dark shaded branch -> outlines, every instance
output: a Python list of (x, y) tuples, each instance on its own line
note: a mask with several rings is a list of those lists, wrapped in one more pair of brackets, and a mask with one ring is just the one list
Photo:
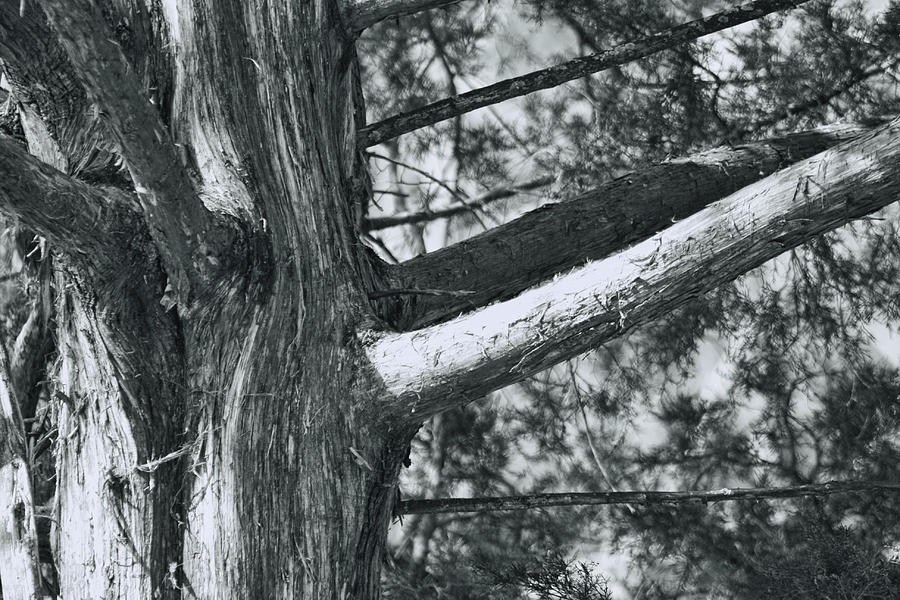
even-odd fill
[(454, 498), (401, 501), (399, 508), (399, 514), (425, 514), (521, 510), (557, 506), (618, 505), (670, 505), (745, 500), (759, 500), (819, 496), (847, 493), (864, 493), (882, 491), (900, 492), (900, 484), (863, 481), (831, 481), (826, 483), (791, 486), (776, 488), (739, 488), (704, 491), (650, 491), (555, 493), (485, 498)]
[(408, 302), (400, 327), (413, 328), (441, 321), (495, 300), (509, 298), (544, 279), (587, 260), (601, 258), (641, 240), (725, 196), (781, 168), (869, 131), (865, 126), (853, 124), (827, 127), (736, 147), (725, 147), (657, 165), (640, 172), (628, 174), (564, 203), (548, 205), (473, 238), (388, 268), (387, 274), (393, 288), (418, 288), (470, 292), (464, 297), (414, 297)]
[(188, 300), (191, 279), (208, 279), (218, 262), (212, 253), (227, 246), (225, 227), (218, 227), (193, 190), (193, 186), (179, 160), (168, 131), (151, 100), (151, 95), (143, 86), (128, 62), (98, 6), (89, 0), (46, 0), (42, 5), (50, 23), (80, 78), (88, 95), (98, 107), (122, 153), (173, 285), (183, 304)]
[(17, 142), (5, 136), (0, 136), (0, 170), (4, 175), (0, 180), (0, 211), (12, 216), (37, 233), (51, 241), (57, 248), (69, 255), (92, 264), (117, 261), (116, 248), (111, 242), (112, 230), (121, 224), (122, 215), (130, 213), (135, 217), (136, 202), (132, 196), (113, 188), (96, 188), (67, 176), (31, 155)]
[(448, 6), (460, 2), (460, 0), (356, 0), (348, 11), (347, 23), (352, 32), (357, 33), (383, 20), (414, 14), (436, 8)]
[(406, 333), (365, 332), (367, 356), (385, 388), (383, 408), (396, 418), (418, 422), (432, 414), (465, 403), (529, 376), (662, 317), (696, 297), (726, 283), (818, 235), (876, 211), (896, 201), (900, 190), (900, 118), (887, 126), (801, 162), (746, 187), (620, 253), (576, 267), (505, 302), (499, 302), (441, 324)]
[(758, 0), (702, 19), (692, 21), (635, 41), (622, 44), (608, 51), (578, 58), (555, 66), (503, 81), (453, 97), (444, 99), (421, 108), (389, 118), (361, 129), (358, 140), (361, 147), (369, 147), (401, 135), (486, 106), (552, 87), (638, 59), (682, 43), (753, 20), (777, 11), (795, 7), (809, 0)]
[(480, 208), (491, 202), (511, 197), (523, 192), (540, 188), (549, 185), (553, 182), (553, 178), (548, 176), (539, 178), (519, 184), (495, 189), (478, 196), (466, 199), (465, 204), (461, 203), (440, 209), (415, 212), (406, 212), (385, 216), (366, 218), (365, 223), (366, 231), (373, 231), (401, 225), (421, 223), (449, 217), (468, 212), (475, 208)]

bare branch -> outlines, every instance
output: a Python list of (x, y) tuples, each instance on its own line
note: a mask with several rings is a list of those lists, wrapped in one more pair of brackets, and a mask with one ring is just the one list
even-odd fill
[(469, 212), (473, 209), (482, 207), (491, 202), (511, 197), (523, 192), (545, 187), (553, 182), (553, 178), (548, 176), (535, 179), (519, 184), (494, 189), (478, 196), (467, 199), (464, 203), (460, 203), (439, 209), (414, 212), (404, 212), (386, 216), (372, 217), (365, 219), (366, 231), (373, 231), (401, 225), (415, 224), (450, 217)]
[[(563, 270), (581, 264), (586, 260), (602, 258), (659, 231), (711, 203), (779, 169), (872, 130), (862, 125), (852, 124), (825, 127), (780, 138), (713, 150), (685, 158), (665, 162), (640, 172), (628, 174), (564, 203), (545, 206), (501, 226), (459, 243), (388, 268), (387, 274), (393, 288), (416, 288), (445, 290), (442, 297), (411, 297), (399, 327), (413, 328), (447, 319), (498, 299), (508, 298)], [(469, 292), (463, 297), (452, 297), (452, 292), (462, 290)]]
[(509, 79), (453, 97), (444, 99), (421, 108), (394, 116), (361, 129), (358, 140), (361, 147), (370, 147), (401, 135), (486, 106), (552, 87), (638, 59), (685, 42), (753, 20), (774, 12), (795, 7), (809, 0), (757, 0), (705, 18), (686, 23), (635, 41), (622, 44), (608, 51), (578, 58), (552, 67)]
[(659, 318), (704, 293), (730, 281), (786, 251), (824, 233), (895, 202), (900, 190), (900, 118), (885, 127), (801, 162), (738, 191), (623, 252), (571, 270), (508, 301), (497, 303), (441, 324), (406, 333), (365, 333), (368, 358), (385, 386), (385, 410), (416, 422), (438, 412), (470, 401), (496, 389), (515, 382)]
[(99, 108), (120, 148), (151, 226), (152, 234), (166, 263), (168, 273), (177, 293), (186, 301), (191, 278), (198, 274), (204, 280), (217, 264), (217, 259), (209, 253), (226, 245), (225, 228), (218, 227), (193, 190), (193, 186), (179, 160), (168, 131), (151, 101), (151, 94), (144, 89), (123, 53), (98, 6), (90, 0), (46, 0), (42, 5), (49, 21), (82, 81), (89, 96)]
[(485, 498), (454, 498), (402, 501), (398, 510), (399, 514), (425, 514), (521, 510), (557, 506), (618, 505), (670, 505), (745, 500), (761, 500), (831, 495), (847, 493), (865, 493), (881, 491), (900, 492), (900, 484), (896, 483), (861, 481), (831, 481), (826, 483), (790, 486), (774, 488), (728, 488), (706, 491), (646, 491), (555, 493)]
[(357, 0), (348, 11), (347, 22), (351, 32), (358, 33), (383, 20), (414, 14), (436, 8), (448, 6), (460, 2), (460, 0)]

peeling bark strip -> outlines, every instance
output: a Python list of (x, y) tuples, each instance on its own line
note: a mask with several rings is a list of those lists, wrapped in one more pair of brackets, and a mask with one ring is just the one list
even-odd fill
[(411, 420), (474, 400), (486, 393), (522, 379), (664, 315), (698, 295), (730, 281), (791, 248), (896, 201), (900, 190), (900, 119), (894, 119), (888, 126), (815, 156), (742, 189), (630, 249), (565, 273), (508, 301), (498, 303), (448, 322), (408, 333), (369, 335), (368, 356), (390, 394), (387, 408)]
[(414, 14), (435, 8), (443, 7), (458, 3), (462, 0), (357, 0), (350, 8), (347, 20), (350, 31), (357, 33), (383, 20)]
[(370, 147), (404, 134), (483, 107), (552, 87), (635, 60), (688, 41), (747, 22), (778, 11), (795, 7), (809, 0), (757, 0), (705, 18), (689, 22), (638, 40), (625, 43), (607, 51), (574, 59), (558, 65), (506, 80), (456, 96), (435, 102), (424, 107), (389, 118), (361, 129), (358, 138), (361, 147)]
[(46, 0), (41, 4), (89, 95), (103, 115), (122, 153), (151, 226), (151, 231), (166, 264), (170, 279), (183, 304), (187, 303), (191, 279), (209, 280), (218, 264), (214, 251), (228, 245), (223, 236), (227, 230), (217, 226), (194, 192), (193, 185), (179, 160), (168, 131), (151, 100), (151, 92), (144, 89), (107, 24), (99, 7), (90, 0)]
[(415, 296), (408, 300), (400, 328), (411, 329), (449, 319), (495, 300), (509, 298), (562, 270), (581, 264), (586, 260), (603, 258), (645, 238), (692, 214), (711, 203), (777, 170), (871, 131), (870, 127), (854, 124), (832, 126), (735, 147), (725, 147), (670, 161), (616, 179), (569, 201), (545, 206), (498, 227), (456, 244), (387, 268), (394, 288), (445, 290), (443, 295), (429, 297)]
[(826, 483), (769, 488), (728, 488), (706, 491), (643, 491), (567, 493), (555, 493), (487, 498), (451, 498), (402, 501), (399, 507), (399, 514), (425, 514), (504, 511), (559, 506), (611, 505), (673, 505), (693, 503), (703, 503), (753, 499), (757, 500), (830, 495), (855, 492), (889, 491), (900, 492), (900, 484), (892, 483), (861, 481), (831, 481)]
[(34, 505), (28, 465), (25, 459), (24, 431), (4, 349), (0, 347), (0, 578), (3, 598), (14, 599), (35, 599), (41, 597), (40, 572), (37, 531), (34, 516)]

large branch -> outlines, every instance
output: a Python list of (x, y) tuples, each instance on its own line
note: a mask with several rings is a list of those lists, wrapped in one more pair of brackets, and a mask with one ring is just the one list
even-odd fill
[(872, 130), (862, 125), (851, 124), (826, 127), (781, 138), (714, 150), (660, 164), (640, 172), (628, 174), (564, 203), (548, 205), (480, 235), (437, 251), (388, 268), (387, 275), (395, 289), (408, 290), (422, 289), (444, 291), (428, 295), (406, 293), (404, 317), (397, 326), (408, 329), (445, 320), (498, 299), (511, 298), (525, 289), (565, 269), (609, 255), (643, 239), (717, 200), (779, 169)]
[(5, 174), (0, 180), (0, 211), (15, 218), (22, 224), (51, 241), (54, 247), (78, 261), (95, 267), (102, 271), (120, 269), (122, 264), (122, 247), (134, 246), (141, 223), (133, 197), (115, 188), (98, 188), (79, 181), (64, 174), (30, 154), (16, 141), (0, 134), (0, 171)]
[(670, 505), (745, 500), (761, 500), (829, 495), (856, 492), (890, 491), (900, 492), (900, 483), (857, 481), (831, 481), (826, 483), (801, 485), (773, 488), (728, 488), (706, 491), (650, 491), (551, 493), (516, 496), (477, 498), (451, 498), (402, 501), (399, 506), (398, 514), (423, 514), (508, 511), (560, 506), (609, 505)]
[(189, 293), (190, 281), (197, 274), (204, 280), (219, 262), (213, 253), (227, 246), (227, 229), (218, 225), (193, 190), (193, 185), (179, 159), (167, 129), (151, 99), (151, 93), (144, 89), (107, 24), (99, 7), (92, 0), (45, 0), (41, 5), (84, 86), (87, 93), (103, 116), (121, 150), (173, 285), (184, 303)]
[(730, 281), (791, 248), (896, 201), (900, 192), (900, 118), (885, 127), (815, 156), (738, 191), (627, 250), (574, 269), (515, 297), (438, 325), (406, 333), (365, 333), (368, 358), (385, 385), (385, 409), (414, 421), (434, 413), (474, 400), (486, 393), (515, 382), (659, 318), (704, 293)]
[(444, 99), (421, 108), (398, 115), (360, 129), (358, 141), (362, 147), (373, 146), (401, 135), (483, 107), (552, 87), (638, 59), (685, 42), (753, 20), (774, 12), (795, 7), (809, 0), (757, 0), (705, 18), (689, 22), (635, 41), (622, 44), (608, 51), (577, 58), (555, 66), (503, 81), (456, 96)]
[(348, 11), (347, 22), (349, 28), (352, 32), (357, 33), (383, 20), (416, 14), (427, 10), (457, 4), (461, 0), (358, 0), (351, 5)]

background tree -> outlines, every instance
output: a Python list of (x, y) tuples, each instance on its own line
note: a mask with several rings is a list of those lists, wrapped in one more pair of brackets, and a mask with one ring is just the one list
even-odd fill
[[(434, 497), (470, 484), (476, 494), (512, 489), (509, 435), (495, 435), (499, 411), (476, 404), (461, 418), (447, 412), (627, 333), (653, 340), (652, 324), (664, 316), (685, 323), (692, 313), (674, 313), (698, 297), (719, 310), (693, 309), (706, 334), (763, 301), (779, 306), (764, 284), (740, 294), (703, 295), (807, 240), (894, 202), (899, 187), (897, 122), (851, 124), (768, 142), (724, 148), (609, 181), (608, 177), (705, 144), (703, 114), (718, 114), (717, 138), (734, 143), (817, 109), (836, 110), (839, 95), (871, 86), (872, 114), (895, 107), (890, 85), (896, 9), (850, 36), (828, 4), (782, 19), (828, 23), (843, 54), (849, 74), (841, 91), (787, 107), (784, 117), (763, 104), (752, 82), (717, 81), (734, 65), (701, 66), (713, 54), (678, 45), (804, 2), (761, 0), (702, 19), (700, 3), (663, 11), (642, 6), (640, 27), (611, 34), (609, 17), (584, 18), (590, 5), (521, 4), (525, 13), (580, 25), (579, 45), (604, 51), (474, 92), (464, 91), (489, 56), (477, 54), (511, 6), (419, 0), (287, 3), (45, 0), (37, 4), (0, 2), (0, 51), (7, 94), (0, 145), (0, 208), (15, 226), (5, 251), (10, 263), (5, 352), (0, 371), (0, 575), (4, 597), (179, 598), (377, 598), (387, 529), (396, 504), (398, 477), (415, 433), (425, 422), (427, 457), (414, 456)], [(579, 527), (535, 512), (532, 527), (498, 517), (486, 538), (496, 547), (457, 543), (505, 593), (609, 595), (598, 575), (557, 555), (529, 556), (536, 542), (568, 543)], [(556, 417), (580, 416), (593, 465), (581, 480), (600, 474), (608, 487), (625, 477), (660, 477), (637, 460), (625, 469), (592, 432), (597, 413), (590, 386), (565, 387), (587, 371), (566, 365), (523, 385), (540, 408), (560, 389)], [(432, 543), (466, 522), (425, 516), (411, 526), (410, 589), (441, 589), (432, 565), (455, 555)], [(397, 243), (377, 238), (374, 216), (387, 195), (407, 214), (445, 208), (463, 221), (434, 235), (415, 214), (403, 215), (416, 253), (446, 247), (396, 264)], [(464, 242), (482, 204), (547, 187), (544, 198), (572, 200), (529, 213)], [(490, 106), (506, 99), (562, 85), (562, 95), (524, 102), (525, 128)], [(370, 180), (366, 152), (379, 141), (375, 167), (400, 180), (408, 170), (431, 179), (431, 190), (410, 179), (389, 190)], [(766, 368), (734, 389), (785, 391), (791, 370)], [(764, 49), (756, 65), (775, 57), (777, 22), (762, 25), (747, 47)], [(750, 340), (771, 351), (785, 327), (772, 321), (772, 335), (743, 337), (750, 374), (760, 358)], [(646, 126), (667, 127), (628, 140), (603, 123), (628, 128), (628, 111), (642, 108)], [(563, 451), (577, 441), (565, 421), (544, 421), (550, 446)], [(705, 412), (681, 396), (666, 405), (673, 427)], [(668, 532), (646, 512), (632, 506), (619, 523), (645, 523), (646, 539)], [(685, 85), (693, 68), (709, 75), (716, 93), (667, 85), (677, 72)], [(655, 335), (690, 351), (701, 337), (696, 325)], [(616, 97), (579, 78), (603, 70), (623, 82)], [(653, 111), (625, 94), (634, 87), (678, 107)], [(881, 297), (879, 279), (842, 278), (827, 268), (823, 274)], [(671, 369), (649, 369), (627, 389), (668, 382)], [(408, 167), (411, 152), (447, 160), (442, 174), (433, 177), (430, 164)], [(582, 156), (557, 150), (549, 142), (576, 142), (591, 168), (576, 171)], [(620, 365), (641, 356), (628, 339), (612, 355)], [(537, 486), (560, 485), (552, 453)], [(472, 452), (492, 458), (473, 479)], [(490, 560), (502, 549), (517, 560), (507, 566)], [(878, 441), (886, 433), (863, 422), (858, 428)], [(790, 409), (772, 417), (790, 434)], [(746, 117), (757, 104), (773, 123)], [(608, 405), (638, 411), (624, 396)], [(380, 27), (380, 43), (358, 34)], [(788, 467), (805, 469), (787, 448)], [(824, 410), (823, 423), (847, 418)], [(765, 563), (740, 581), (768, 573)], [(410, 88), (387, 103), (399, 83)], [(663, 357), (668, 346), (645, 347)], [(834, 379), (836, 400), (846, 385)]]

